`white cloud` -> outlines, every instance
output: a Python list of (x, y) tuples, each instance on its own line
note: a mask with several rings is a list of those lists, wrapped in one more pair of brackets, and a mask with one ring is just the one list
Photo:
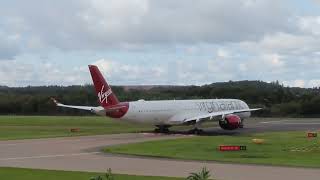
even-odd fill
[[(33, 0), (26, 2), (14, 0), (2, 3), (0, 7), (0, 61), (0, 77), (1, 83), (10, 85), (69, 84), (80, 84), (91, 82), (86, 65), (91, 59), (100, 59), (95, 62), (110, 80), (112, 84), (201, 84), (219, 81), (254, 79), (269, 81), (279, 80), (288, 84), (309, 87), (317, 84), (320, 68), (320, 19), (319, 13), (309, 14), (300, 14), (293, 10), (291, 1), (263, 0), (218, 0), (214, 1), (206, 0), (195, 2), (191, 0), (174, 1), (170, 0), (157, 1), (149, 0), (99, 0), (41, 1)], [(74, 59), (84, 52), (91, 52), (86, 61), (82, 59), (78, 64)], [(51, 56), (51, 52), (58, 52), (60, 56)]]
[(298, 24), (301, 30), (307, 33), (311, 33), (318, 36), (320, 35), (320, 16), (304, 16), (299, 18), (299, 24)]
[(259, 41), (251, 41), (241, 42), (239, 43), (239, 47), (243, 49), (252, 53), (258, 53), (262, 52), (267, 53), (278, 53), (285, 54), (300, 55), (304, 55), (318, 51), (320, 51), (320, 42), (314, 36), (306, 34), (292, 34), (288, 33), (278, 32), (279, 33), (269, 34), (265, 36)]
[(161, 66), (153, 67), (137, 65), (128, 64), (106, 59), (101, 59), (97, 61), (93, 63), (93, 64), (97, 65), (104, 74), (107, 79), (110, 79), (110, 83), (113, 84), (119, 84), (123, 85), (132, 84), (136, 85), (137, 84), (164, 84), (168, 83), (168, 79), (165, 78), (167, 74), (167, 69)]
[(285, 81), (283, 83), (285, 86), (298, 87), (304, 88), (307, 87), (309, 88), (320, 87), (320, 79), (302, 80), (304, 79), (295, 79), (297, 80)]
[(320, 87), (320, 79), (313, 79), (309, 81), (308, 86), (309, 87)]
[(306, 81), (302, 80), (298, 79), (300, 80), (295, 80), (293, 81), (293, 85), (291, 86), (298, 87), (305, 87), (305, 82)]
[(298, 79), (296, 80), (285, 81), (279, 82), (285, 86), (294, 87), (299, 87), (304, 88), (306, 84), (304, 80)]
[(223, 59), (224, 58), (229, 58), (230, 57), (230, 53), (225, 49), (219, 48), (217, 51), (217, 55), (218, 57)]
[(0, 85), (15, 86), (41, 85), (69, 85), (84, 84), (89, 82), (89, 77), (87, 73), (85, 73), (78, 68), (73, 69), (69, 70), (69, 69), (65, 70), (63, 67), (52, 64), (48, 62), (43, 62), (35, 64), (26, 62), (20, 62), (16, 60), (4, 60), (0, 62)]
[(0, 60), (3, 60), (14, 59), (15, 56), (21, 51), (21, 47), (19, 47), (20, 34), (7, 34), (1, 31), (1, 28), (0, 31)]
[(239, 66), (240, 71), (245, 72), (248, 70), (247, 67), (247, 65), (243, 63), (242, 62)]
[(281, 60), (279, 55), (277, 54), (273, 54), (269, 55), (265, 55), (266, 61), (272, 65), (270, 66), (276, 67), (280, 67), (284, 65), (284, 61)]
[(256, 72), (263, 73), (270, 76), (272, 74), (276, 74), (283, 73), (284, 68), (286, 68), (285, 64), (286, 65), (284, 60), (281, 59), (284, 58), (277, 54), (260, 54), (250, 58), (250, 59), (245, 61), (241, 63), (243, 65), (240, 65), (247, 68), (249, 74), (252, 70), (252, 72)]
[(281, 31), (287, 31), (290, 24), (287, 20), (290, 14), (287, 10), (287, 6), (284, 2), (275, 0), (266, 0), (254, 1), (242, 0), (238, 1), (226, 0), (216, 0), (218, 1), (205, 0), (197, 2), (190, 0), (173, 1), (169, 0), (160, 1), (144, 0), (88, 0), (54, 1), (38, 1), (34, 0), (23, 2), (14, 0), (1, 5), (0, 10), (3, 31), (8, 34), (10, 33), (19, 34), (22, 38), (19, 42), (26, 52), (30, 49), (55, 48), (65, 50), (120, 48), (133, 47), (146, 44), (191, 44), (205, 42), (212, 43), (235, 42), (259, 39), (267, 33)]

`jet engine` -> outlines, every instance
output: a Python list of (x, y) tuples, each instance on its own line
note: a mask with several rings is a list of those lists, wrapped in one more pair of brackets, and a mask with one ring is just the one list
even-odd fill
[(230, 114), (225, 116), (224, 115), (223, 119), (219, 121), (219, 124), (222, 129), (227, 130), (233, 130), (239, 128), (241, 123), (241, 120), (239, 116), (232, 114)]

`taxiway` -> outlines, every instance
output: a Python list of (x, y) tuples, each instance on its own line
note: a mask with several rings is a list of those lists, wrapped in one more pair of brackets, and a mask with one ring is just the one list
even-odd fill
[[(44, 139), (0, 141), (0, 166), (5, 167), (16, 167), (79, 171), (105, 172), (109, 167), (116, 173), (161, 176), (170, 176), (185, 177), (191, 172), (197, 171), (204, 166), (210, 169), (216, 179), (227, 180), (253, 180), (288, 179), (292, 180), (309, 179), (307, 180), (320, 179), (320, 169), (254, 165), (247, 165), (226, 163), (195, 161), (191, 161), (155, 158), (128, 156), (105, 154), (100, 151), (102, 147), (120, 144), (131, 143), (161, 139), (167, 139), (187, 137), (192, 135), (174, 134), (167, 135), (148, 133), (139, 133), (135, 134), (123, 134), (58, 138)], [(236, 135), (242, 133), (261, 132), (283, 130), (283, 131), (294, 130), (320, 130), (320, 120), (314, 119), (305, 119), (304, 121), (296, 120), (268, 121), (260, 121), (252, 123), (247, 123), (246, 128), (237, 130), (233, 132), (224, 131), (217, 128), (213, 128), (209, 130), (208, 135), (225, 134)]]

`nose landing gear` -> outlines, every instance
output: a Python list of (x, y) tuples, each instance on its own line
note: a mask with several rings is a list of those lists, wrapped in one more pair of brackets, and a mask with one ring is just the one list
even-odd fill
[(244, 119), (241, 119), (240, 123), (239, 128), (244, 128)]

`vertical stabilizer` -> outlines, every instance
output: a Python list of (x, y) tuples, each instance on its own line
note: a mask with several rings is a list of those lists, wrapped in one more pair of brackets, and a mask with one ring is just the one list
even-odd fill
[(106, 107), (115, 105), (119, 104), (119, 102), (116, 96), (112, 91), (110, 87), (107, 83), (97, 66), (93, 65), (89, 65), (89, 68), (91, 75), (95, 88), (98, 97), (99, 103), (100, 101), (101, 106)]

